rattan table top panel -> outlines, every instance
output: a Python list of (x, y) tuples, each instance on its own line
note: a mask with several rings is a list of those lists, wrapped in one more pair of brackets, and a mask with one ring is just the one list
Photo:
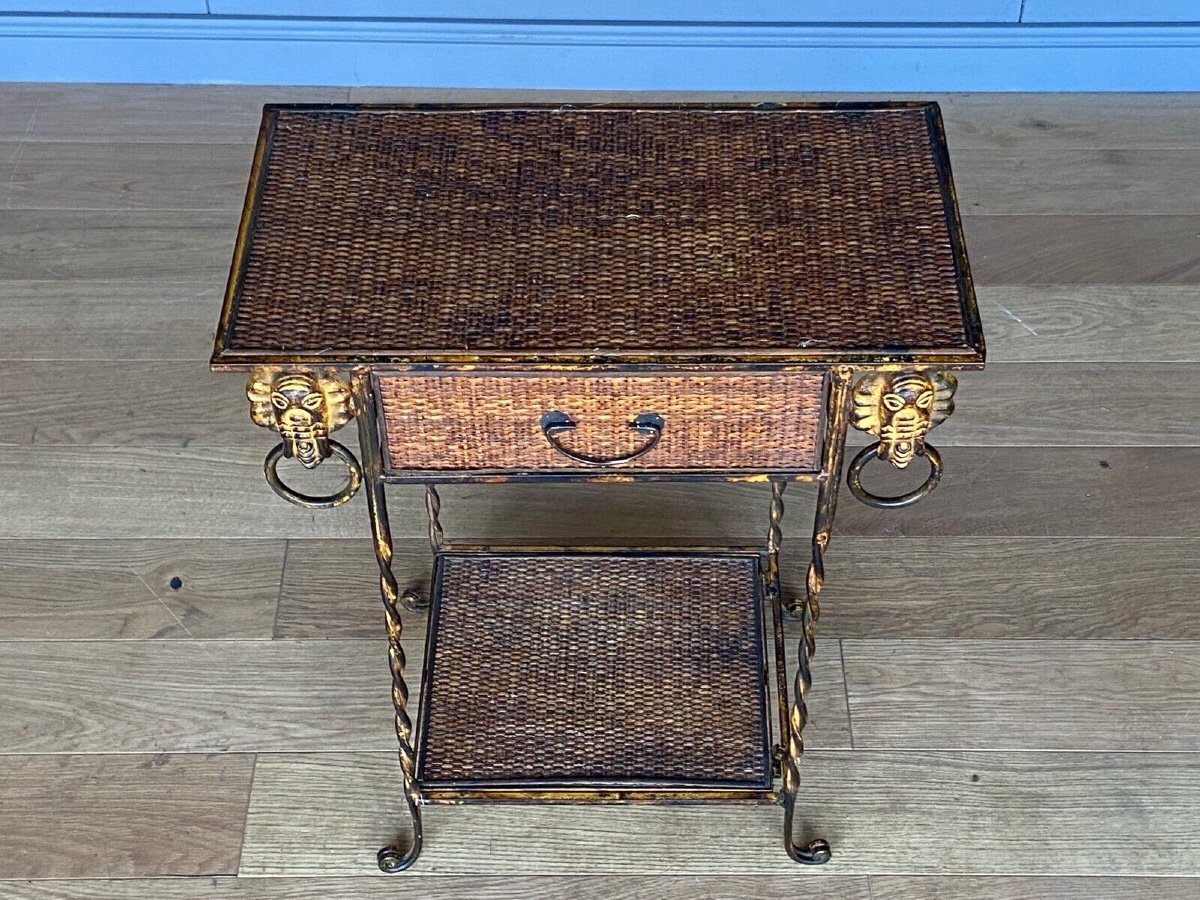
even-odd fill
[(677, 785), (770, 787), (758, 562), (754, 555), (474, 554), (440, 556), (433, 616), (432, 671), (427, 673), (418, 776), (423, 784), (621, 786)]
[(267, 107), (214, 362), (226, 366), (290, 360), (440, 362), (503, 359), (518, 362), (670, 361), (679, 357), (712, 361), (881, 362), (914, 357), (968, 365), (982, 360), (982, 346), (936, 104), (877, 104), (852, 106), (519, 108)]

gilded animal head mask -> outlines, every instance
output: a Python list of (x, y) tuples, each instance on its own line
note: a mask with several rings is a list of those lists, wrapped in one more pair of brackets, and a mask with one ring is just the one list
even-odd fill
[(251, 403), (251, 418), (256, 424), (278, 431), (284, 441), (284, 456), (297, 458), (307, 468), (314, 468), (331, 454), (329, 434), (352, 418), (349, 391), (343, 383), (335, 378), (300, 372), (274, 373), (268, 370), (257, 370), (252, 374), (247, 387), (247, 396)]
[(925, 437), (929, 430), (945, 420), (953, 411), (953, 395), (957, 386), (957, 380), (950, 373), (918, 373), (891, 374), (879, 373), (863, 377), (854, 390), (854, 427), (876, 436), (880, 443), (878, 455), (898, 468), (906, 468), (918, 454), (923, 453)]

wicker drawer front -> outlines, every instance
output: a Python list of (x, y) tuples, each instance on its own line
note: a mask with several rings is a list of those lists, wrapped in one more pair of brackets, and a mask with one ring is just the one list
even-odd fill
[[(815, 471), (818, 466), (824, 376), (811, 373), (716, 374), (653, 375), (452, 373), (386, 375), (378, 379), (390, 470), (444, 470), (448, 471), (605, 469), (572, 459), (572, 455), (593, 460), (619, 460), (635, 454), (652, 440), (653, 430), (630, 428), (635, 419), (652, 415), (661, 423), (661, 436), (653, 448), (630, 462), (609, 464), (627, 470), (695, 470), (717, 469)], [(556, 413), (568, 416), (574, 427), (548, 437), (543, 428), (544, 417)]]

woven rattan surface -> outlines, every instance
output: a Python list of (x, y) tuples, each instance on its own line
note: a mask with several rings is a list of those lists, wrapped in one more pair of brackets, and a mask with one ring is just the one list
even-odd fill
[(485, 373), (380, 376), (379, 389), (390, 470), (577, 469), (581, 466), (555, 450), (540, 429), (541, 416), (552, 411), (567, 413), (577, 426), (560, 442), (583, 456), (606, 458), (625, 456), (647, 439), (627, 426), (640, 414), (655, 413), (663, 418), (662, 438), (656, 447), (629, 467), (639, 469), (734, 469), (814, 471), (818, 468), (818, 437), (822, 415), (823, 375), (799, 373), (652, 375), (603, 375), (540, 374), (536, 377)]
[(215, 362), (231, 364), (314, 358), (330, 360), (459, 361), (482, 357), (521, 361), (704, 358), (880, 361), (906, 355), (974, 362), (981, 352), (936, 105), (878, 105), (862, 107), (741, 108), (268, 108)]
[(438, 590), (433, 609), (434, 642), (418, 776), (425, 784), (568, 784), (575, 787), (613, 784), (769, 786), (758, 559), (753, 555), (657, 556), (653, 555), (451, 554), (439, 557)]

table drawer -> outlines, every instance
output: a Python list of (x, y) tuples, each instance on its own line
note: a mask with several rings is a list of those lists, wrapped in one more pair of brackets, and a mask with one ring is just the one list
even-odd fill
[(808, 473), (818, 469), (825, 377), (819, 373), (551, 374), (545, 373), (398, 373), (379, 376), (377, 383), (385, 434), (388, 470), (441, 470), (459, 472), (498, 470), (539, 471), (624, 469), (647, 470), (776, 470)]

